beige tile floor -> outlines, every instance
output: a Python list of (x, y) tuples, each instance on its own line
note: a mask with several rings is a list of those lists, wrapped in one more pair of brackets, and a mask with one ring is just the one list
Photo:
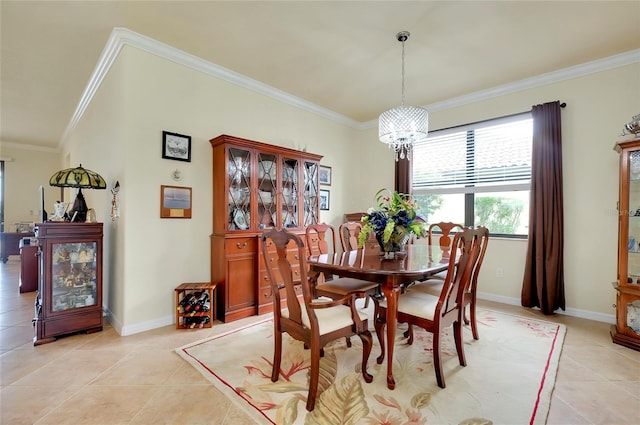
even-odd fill
[[(175, 348), (256, 319), (252, 318), (230, 324), (215, 323), (212, 329), (177, 330), (170, 326), (126, 337), (120, 337), (106, 321), (103, 332), (63, 337), (52, 343), (34, 347), (32, 326), (34, 293), (18, 294), (19, 257), (11, 257), (6, 264), (0, 264), (0, 423), (9, 425), (30, 424), (95, 424), (104, 425), (127, 424), (205, 424), (240, 425), (253, 423), (250, 419), (174, 352)], [(496, 310), (561, 322), (568, 326), (547, 424), (605, 424), (609, 425), (640, 424), (640, 353), (611, 343), (608, 324), (560, 315), (549, 318), (529, 309), (490, 302), (481, 302), (482, 306)]]

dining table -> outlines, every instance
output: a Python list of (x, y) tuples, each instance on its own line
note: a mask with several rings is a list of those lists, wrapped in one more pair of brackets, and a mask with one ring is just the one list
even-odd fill
[[(312, 285), (316, 284), (320, 276), (334, 276), (355, 278), (378, 283), (383, 294), (386, 299), (386, 321), (387, 385), (392, 391), (396, 386), (392, 370), (394, 351), (394, 344), (396, 336), (398, 301), (404, 287), (414, 281), (423, 281), (448, 268), (449, 260), (439, 246), (431, 246), (419, 243), (406, 245), (406, 251), (397, 253), (390, 258), (376, 249), (361, 248), (356, 250), (332, 254), (312, 255), (307, 260), (309, 270), (308, 275)], [(380, 357), (377, 363), (382, 363)]]

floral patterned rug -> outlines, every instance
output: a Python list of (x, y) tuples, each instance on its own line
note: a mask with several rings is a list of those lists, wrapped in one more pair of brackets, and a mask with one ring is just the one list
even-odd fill
[(374, 346), (367, 369), (375, 376), (372, 383), (365, 383), (360, 373), (361, 342), (356, 336), (350, 349), (342, 339), (325, 347), (325, 355), (321, 361), (321, 392), (313, 412), (306, 411), (309, 356), (300, 343), (284, 335), (281, 379), (274, 383), (270, 380), (273, 351), (273, 322), (269, 319), (180, 347), (176, 351), (253, 418), (257, 423), (285, 425), (302, 424), (330, 424), (396, 425), (415, 424), (544, 424), (548, 412), (560, 355), (566, 329), (564, 325), (485, 310), (478, 310), (479, 341), (473, 340), (468, 326), (463, 327), (467, 367), (459, 366), (451, 331), (443, 337), (443, 367), (447, 387), (441, 390), (437, 385), (432, 364), (431, 335), (421, 329), (416, 331), (414, 344), (410, 347), (402, 336), (403, 325), (399, 325), (394, 361), (395, 391), (386, 388), (386, 363), (377, 365), (375, 359), (380, 353), (374, 330)]

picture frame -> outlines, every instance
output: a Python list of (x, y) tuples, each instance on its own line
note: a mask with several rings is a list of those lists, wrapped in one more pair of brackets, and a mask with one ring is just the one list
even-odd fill
[(167, 159), (189, 162), (191, 162), (191, 136), (166, 131), (162, 131), (162, 158)]
[(330, 186), (331, 184), (331, 178), (332, 170), (330, 166), (322, 166), (322, 164), (319, 168), (319, 182), (321, 185), (325, 185)]
[(186, 187), (161, 185), (160, 192), (160, 218), (186, 218), (190, 219), (192, 216), (192, 187)]
[(328, 211), (330, 208), (330, 192), (331, 191), (322, 189), (319, 191), (320, 199), (319, 197), (320, 203), (320, 210), (323, 210)]

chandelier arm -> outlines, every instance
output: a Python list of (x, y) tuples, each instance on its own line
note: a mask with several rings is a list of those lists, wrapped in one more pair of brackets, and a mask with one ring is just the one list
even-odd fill
[(402, 44), (402, 80), (401, 91), (402, 95), (401, 100), (401, 105), (404, 106), (405, 104), (405, 42), (403, 39)]

